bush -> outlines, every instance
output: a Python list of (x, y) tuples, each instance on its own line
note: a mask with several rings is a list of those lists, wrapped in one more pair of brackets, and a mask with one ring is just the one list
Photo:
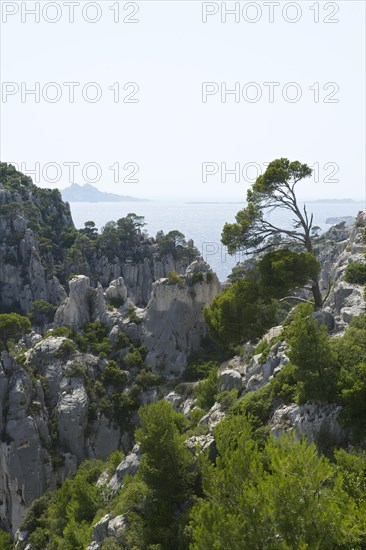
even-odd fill
[(141, 368), (143, 365), (143, 360), (139, 351), (137, 348), (131, 346), (131, 350), (123, 359), (124, 366), (125, 366), (127, 370), (128, 370), (135, 367), (136, 368)]
[(45, 339), (46, 338), (50, 336), (59, 337), (65, 337), (71, 339), (72, 337), (72, 332), (68, 327), (62, 326), (61, 327), (57, 327), (52, 330), (48, 331), (45, 335)]
[(205, 409), (210, 409), (215, 402), (218, 389), (218, 384), (219, 380), (218, 373), (217, 369), (212, 370), (207, 378), (199, 383), (196, 391), (197, 403), (198, 407)]
[(54, 355), (59, 358), (66, 359), (76, 352), (77, 348), (75, 343), (71, 340), (69, 339), (65, 339), (61, 344), (57, 351)]
[(210, 336), (218, 343), (227, 347), (233, 345), (237, 345), (246, 341), (256, 339), (262, 336), (266, 330), (274, 324), (276, 317), (276, 305), (271, 301), (264, 302), (260, 295), (259, 285), (255, 282), (243, 279), (239, 279), (215, 298), (210, 306), (205, 308), (204, 313), (208, 327)]
[(188, 381), (195, 381), (203, 379), (207, 377), (211, 371), (219, 367), (219, 363), (213, 360), (211, 361), (193, 361), (195, 360), (189, 362), (182, 376), (183, 380)]
[(11, 538), (9, 533), (7, 533), (0, 529), (0, 546), (1, 550), (12, 550), (13, 546), (13, 545), (11, 542)]
[(346, 266), (344, 280), (350, 283), (357, 284), (363, 285), (362, 284), (366, 283), (366, 262), (363, 263), (359, 262), (353, 262)]
[(31, 320), (35, 325), (42, 326), (48, 324), (52, 322), (57, 308), (51, 304), (41, 299), (33, 302), (31, 308), (29, 316)]
[(336, 364), (336, 354), (327, 333), (327, 329), (325, 325), (318, 326), (317, 321), (312, 317), (313, 307), (309, 304), (303, 304), (297, 308), (292, 324), (286, 330), (286, 339), (290, 346), (290, 350), (288, 354), (290, 360), (295, 366), (295, 376), (298, 382), (298, 391), (301, 404), (308, 400), (315, 400), (332, 401), (336, 398), (337, 382), (339, 371)]
[(174, 271), (170, 271), (168, 274), (168, 284), (170, 285), (174, 285), (178, 284), (180, 285), (184, 284), (184, 280), (178, 273)]
[(66, 370), (65, 375), (71, 378), (74, 377), (79, 377), (84, 378), (86, 375), (86, 367), (81, 364), (80, 362), (76, 361), (74, 361), (72, 365)]
[(226, 411), (237, 401), (238, 395), (238, 390), (235, 389), (231, 391), (224, 391), (218, 394), (216, 398), (216, 400), (220, 403), (222, 410)]
[(129, 347), (131, 343), (130, 339), (123, 331), (119, 332), (114, 342), (114, 350), (116, 351), (124, 349)]
[(118, 391), (122, 389), (126, 384), (127, 380), (127, 376), (125, 372), (117, 365), (116, 361), (110, 360), (107, 364), (102, 374), (102, 381), (105, 385), (109, 386), (113, 386), (114, 389)]
[(141, 390), (146, 390), (151, 387), (157, 385), (161, 382), (162, 378), (162, 377), (151, 372), (146, 369), (144, 369), (136, 376), (135, 383), (143, 389)]
[(134, 306), (130, 306), (128, 310), (128, 312), (129, 318), (131, 323), (139, 324), (142, 323), (143, 319), (138, 316), (136, 312), (136, 308)]
[(200, 283), (204, 281), (204, 276), (203, 272), (194, 272), (190, 280), (190, 284), (193, 285), (197, 283)]

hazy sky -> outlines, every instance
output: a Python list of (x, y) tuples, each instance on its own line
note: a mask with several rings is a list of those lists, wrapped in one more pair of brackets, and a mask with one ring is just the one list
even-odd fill
[[(236, 14), (221, 13), (221, 2), (180, 1), (86, 2), (2, 2), (1, 73), (1, 159), (6, 162), (25, 163), (28, 171), (37, 164), (39, 186), (64, 188), (72, 180), (78, 183), (93, 182), (102, 190), (148, 198), (167, 198), (240, 200), (264, 163), (282, 156), (314, 165), (317, 173), (301, 187), (301, 198), (349, 197), (362, 200), (365, 194), (365, 1), (310, 2), (226, 2), (226, 9), (237, 9)], [(29, 10), (40, 9), (40, 22)], [(25, 91), (38, 88), (38, 99)], [(207, 178), (202, 176), (202, 163), (210, 163), (206, 166)], [(72, 179), (70, 163), (76, 163)], [(225, 168), (237, 172), (225, 176)], [(225, 96), (225, 89), (237, 92)], [(74, 102), (69, 101), (74, 89)], [(101, 100), (94, 102), (97, 93)], [(58, 172), (52, 163), (59, 164)]]

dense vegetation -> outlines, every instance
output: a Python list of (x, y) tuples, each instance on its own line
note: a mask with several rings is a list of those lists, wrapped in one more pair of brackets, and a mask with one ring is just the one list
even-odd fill
[[(261, 389), (238, 398), (238, 392), (218, 393), (216, 353), (196, 355), (190, 365), (190, 376), (196, 379), (208, 376), (196, 386), (197, 405), (188, 419), (176, 412), (167, 401), (159, 401), (140, 410), (141, 427), (135, 432), (135, 439), (141, 444), (142, 458), (138, 474), (126, 480), (124, 487), (113, 497), (107, 490), (96, 489), (95, 481), (103, 470), (111, 472), (122, 457), (116, 453), (105, 464), (98, 461), (86, 462), (73, 480), (68, 480), (55, 494), (47, 494), (33, 504), (22, 525), (32, 532), (30, 539), (36, 550), (83, 550), (90, 543), (93, 524), (108, 512), (125, 516), (128, 527), (118, 538), (105, 538), (103, 549), (190, 549), (264, 548), (285, 549), (312, 548), (361, 550), (366, 545), (366, 456), (360, 445), (366, 434), (366, 315), (355, 319), (342, 337), (332, 338), (314, 318), (312, 304), (301, 304), (295, 309), (278, 339), (287, 339), (290, 361), (273, 380)], [(278, 439), (270, 436), (266, 425), (274, 410), (282, 403), (304, 403), (313, 399), (343, 405), (341, 421), (351, 432), (353, 447), (342, 448), (342, 441), (327, 440), (326, 433), (316, 447), (287, 433)], [(208, 433), (198, 423), (203, 414), (217, 400), (228, 410), (227, 417), (214, 431), (217, 457), (202, 455), (197, 464), (184, 441), (189, 437)], [(103, 327), (92, 325), (81, 336), (86, 347), (100, 345), (89, 335), (99, 333), (98, 341), (103, 342)], [(104, 373), (106, 385), (112, 376), (116, 389), (120, 383), (118, 367), (111, 361)], [(265, 355), (269, 347), (261, 344), (258, 348)]]
[(298, 253), (284, 248), (279, 250), (265, 254), (261, 260), (244, 276), (237, 280), (214, 299), (211, 305), (205, 309), (205, 318), (212, 338), (224, 346), (230, 346), (235, 345), (259, 338), (272, 326), (278, 323), (281, 303), (280, 299), (293, 299), (286, 296), (289, 291), (303, 288), (308, 280), (316, 279), (319, 272), (319, 264), (312, 253)]

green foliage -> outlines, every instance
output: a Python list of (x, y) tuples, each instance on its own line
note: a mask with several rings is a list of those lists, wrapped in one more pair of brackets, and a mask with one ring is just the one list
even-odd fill
[(294, 374), (295, 369), (293, 365), (289, 364), (283, 367), (273, 380), (255, 392), (250, 392), (246, 394), (232, 405), (229, 410), (229, 416), (234, 416), (238, 415), (243, 416), (247, 415), (251, 417), (253, 425), (258, 429), (267, 423), (275, 407), (283, 403), (286, 404), (293, 402), (295, 399), (297, 387), (296, 386), (296, 380)]
[(130, 338), (123, 332), (119, 332), (114, 342), (114, 351), (116, 351), (124, 349), (130, 346), (131, 342)]
[(194, 272), (190, 280), (190, 284), (193, 285), (197, 283), (202, 283), (204, 280), (204, 273), (202, 272)]
[(341, 402), (343, 406), (342, 417), (346, 424), (351, 425), (354, 431), (354, 435), (356, 439), (363, 438), (366, 434), (366, 339), (366, 315), (362, 315), (351, 322), (344, 336), (336, 339), (333, 344), (337, 357), (337, 365), (340, 372), (338, 383), (338, 389)]
[(192, 359), (194, 360), (190, 360), (183, 374), (183, 380), (188, 381), (195, 381), (200, 380), (207, 377), (211, 371), (219, 367), (219, 362), (214, 360), (207, 361), (203, 360), (196, 360)]
[(58, 357), (62, 359), (67, 359), (75, 353), (77, 349), (76, 343), (67, 338), (61, 343), (59, 347), (57, 352), (54, 353), (55, 357)]
[(298, 209), (295, 195), (293, 191), (297, 182), (310, 176), (312, 171), (307, 165), (297, 162), (290, 162), (284, 158), (274, 160), (269, 164), (264, 174), (258, 177), (255, 183), (247, 193), (247, 206), (236, 215), (236, 224), (226, 224), (223, 230), (222, 237), (223, 244), (228, 245), (229, 253), (233, 253), (238, 250), (258, 248), (270, 236), (283, 233), (289, 238), (296, 239), (299, 234), (295, 231), (289, 231), (284, 228), (277, 228), (265, 220), (264, 213), (275, 206), (289, 210), (299, 219), (299, 225), (294, 221), (294, 228), (305, 225), (304, 229), (310, 231), (311, 227), (306, 224), (306, 219), (301, 219), (301, 214)]
[(235, 403), (236, 403), (238, 396), (238, 390), (235, 389), (231, 391), (224, 391), (220, 393), (216, 396), (216, 400), (220, 403), (222, 411), (226, 411)]
[(48, 331), (45, 335), (45, 339), (46, 338), (50, 336), (59, 337), (65, 337), (71, 339), (72, 337), (72, 332), (68, 327), (60, 326), (62, 327), (57, 327), (52, 330)]
[(307, 252), (301, 253), (297, 253), (288, 249), (282, 249), (267, 253), (259, 263), (258, 268), (260, 279), (260, 284), (264, 293), (274, 298), (282, 298), (291, 290), (303, 286), (310, 280), (316, 279), (319, 273), (320, 265), (313, 254)]
[(205, 319), (208, 325), (210, 335), (216, 341), (225, 346), (235, 345), (249, 340), (253, 340), (262, 336), (264, 332), (274, 324), (276, 316), (276, 305), (271, 301), (264, 301), (261, 296), (259, 286), (256, 282), (240, 279), (226, 289), (214, 299), (210, 306), (204, 310)]
[(218, 382), (219, 384), (218, 369), (214, 369), (210, 371), (207, 379), (201, 381), (198, 385), (196, 392), (197, 404), (200, 408), (207, 409), (212, 407), (216, 400), (216, 396), (218, 392)]
[(33, 502), (21, 524), (22, 529), (30, 531), (30, 541), (35, 550), (83, 550), (89, 544), (92, 532), (92, 521), (97, 511), (104, 502), (103, 492), (96, 486), (96, 482), (102, 470), (103, 463), (93, 460), (84, 462), (79, 468), (74, 478), (66, 480), (60, 489), (53, 493), (49, 492)]
[(142, 318), (139, 317), (136, 312), (136, 308), (134, 306), (130, 306), (128, 310), (128, 312), (129, 318), (131, 323), (140, 324), (142, 323)]
[(353, 262), (348, 264), (346, 268), (344, 278), (347, 282), (355, 284), (359, 284), (361, 285), (366, 283), (366, 262), (360, 263), (362, 262)]
[(139, 475), (150, 491), (146, 508), (146, 526), (145, 539), (150, 544), (161, 544), (163, 548), (170, 548), (173, 542), (177, 527), (175, 519), (175, 513), (190, 495), (193, 487), (192, 455), (182, 440), (180, 433), (186, 424), (186, 420), (182, 414), (177, 413), (169, 403), (163, 400), (141, 409), (140, 414), (141, 428), (136, 431), (135, 436), (141, 446), (142, 456)]
[(185, 237), (182, 233), (176, 230), (174, 230), (163, 236), (159, 243), (159, 247), (162, 255), (166, 255), (171, 254), (174, 260), (177, 261), (181, 259), (186, 258), (191, 261), (197, 256), (198, 252), (196, 248), (191, 246), (186, 242)]
[(114, 390), (119, 391), (123, 389), (126, 384), (127, 380), (127, 376), (125, 372), (119, 367), (116, 361), (110, 360), (107, 364), (102, 374), (102, 383), (108, 386), (113, 386)]
[(304, 441), (295, 441), (293, 436), (285, 435), (278, 441), (272, 438), (266, 443), (263, 455), (255, 440), (250, 426), (246, 420), (240, 417), (219, 424), (215, 434), (218, 456), (214, 465), (207, 458), (202, 460), (204, 499), (199, 499), (191, 512), (193, 541), (190, 547), (194, 550), (238, 548), (260, 549), (265, 548), (281, 549), (320, 548), (328, 550), (356, 547), (365, 536), (364, 511), (357, 508), (349, 495), (343, 490), (341, 474), (326, 458), (320, 457), (314, 444), (309, 445)]
[(22, 336), (31, 331), (31, 325), (29, 319), (16, 313), (9, 313), (5, 314), (0, 314), (0, 352), (4, 350), (9, 351), (9, 343), (12, 341), (17, 342)]
[(124, 356), (123, 360), (124, 366), (128, 369), (134, 368), (138, 368), (140, 369), (143, 365), (143, 358), (139, 349), (132, 345), (130, 345), (130, 351)]
[(33, 302), (31, 308), (29, 316), (32, 323), (36, 325), (41, 326), (52, 322), (57, 308), (44, 300), (40, 299)]
[(11, 539), (10, 534), (5, 532), (0, 529), (0, 548), (3, 550), (12, 550), (13, 546), (11, 542)]
[(139, 373), (136, 377), (135, 382), (144, 391), (151, 387), (156, 386), (162, 381), (162, 377), (159, 375), (153, 373), (149, 370), (146, 368), (139, 372)]
[(318, 326), (318, 324), (312, 315), (313, 309), (310, 304), (303, 304), (297, 308), (292, 324), (286, 329), (286, 339), (290, 346), (289, 358), (295, 366), (295, 376), (299, 383), (298, 386), (299, 398), (302, 403), (308, 400), (318, 400), (331, 401), (335, 399), (336, 393), (336, 384), (338, 375), (338, 371), (336, 363), (336, 355), (327, 334), (327, 329), (325, 325)]
[(174, 271), (170, 271), (169, 273), (168, 271), (168, 284), (170, 285), (174, 285), (178, 284), (180, 285), (184, 284), (184, 280), (178, 273)]

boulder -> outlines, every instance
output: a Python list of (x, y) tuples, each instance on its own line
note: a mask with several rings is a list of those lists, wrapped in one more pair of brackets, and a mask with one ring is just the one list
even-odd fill
[(135, 445), (131, 452), (118, 466), (114, 475), (109, 482), (109, 486), (114, 494), (123, 486), (124, 478), (128, 475), (134, 475), (138, 470), (140, 462), (141, 455), (139, 445)]
[(114, 303), (122, 305), (127, 298), (127, 294), (128, 294), (126, 286), (123, 277), (119, 277), (119, 278), (112, 281), (109, 286), (105, 291), (107, 302)]
[(219, 376), (219, 392), (226, 391), (231, 391), (235, 389), (240, 389), (243, 385), (243, 380), (241, 376), (237, 371), (228, 369), (221, 372)]

